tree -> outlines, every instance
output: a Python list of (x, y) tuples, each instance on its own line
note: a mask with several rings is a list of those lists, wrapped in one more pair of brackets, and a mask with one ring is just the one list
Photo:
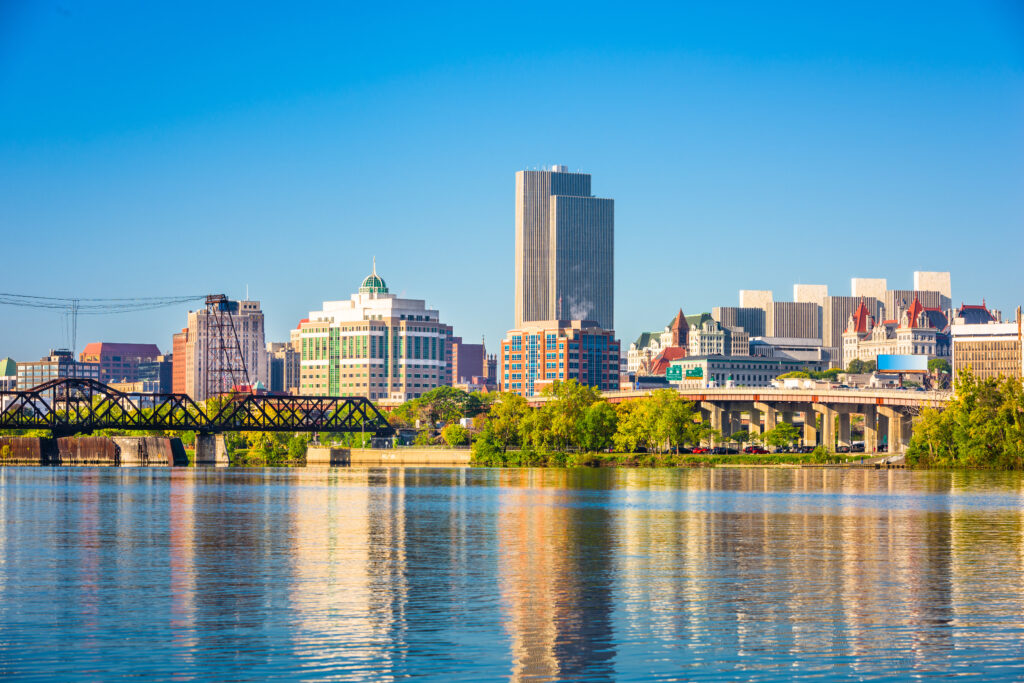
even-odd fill
[(647, 404), (643, 401), (631, 401), (618, 404), (615, 408), (617, 419), (617, 428), (613, 438), (614, 446), (617, 451), (630, 453), (635, 452), (641, 447), (646, 447), (648, 438)]
[(567, 381), (556, 381), (544, 388), (542, 395), (547, 396), (551, 399), (539, 410), (547, 420), (550, 431), (550, 444), (556, 449), (562, 451), (572, 448), (579, 448), (583, 440), (584, 416), (588, 408), (600, 399), (598, 389), (579, 383), (575, 378)]
[(751, 441), (751, 435), (748, 429), (742, 429), (732, 433), (729, 437), (730, 441), (740, 444), (742, 447), (742, 444)]
[(785, 373), (778, 376), (777, 379), (807, 379), (811, 378), (811, 374), (806, 371), (792, 371)]
[(862, 374), (865, 372), (864, 367), (864, 361), (855, 358), (850, 361), (847, 368), (847, 372), (851, 374)]
[(939, 374), (943, 373), (947, 374), (951, 374), (951, 367), (949, 361), (943, 358), (933, 358), (928, 361), (927, 367), (929, 371), (934, 374)]
[(448, 424), (441, 431), (441, 436), (445, 443), (450, 447), (462, 446), (468, 444), (470, 439), (469, 430), (458, 424)]
[(614, 408), (607, 402), (602, 400), (591, 404), (586, 410), (584, 417), (582, 444), (583, 448), (589, 451), (598, 451), (606, 449), (611, 443), (617, 429), (618, 416)]
[(467, 392), (448, 386), (440, 386), (425, 393), (419, 398), (414, 400), (415, 411), (432, 435), (438, 423), (447, 424), (458, 420), (466, 415), (469, 398)]
[(531, 410), (524, 397), (510, 393), (501, 393), (492, 404), (487, 422), (484, 429), (496, 447), (504, 454), (510, 445), (517, 445), (522, 443), (523, 431), (523, 422)]
[(786, 422), (780, 422), (772, 429), (767, 431), (764, 436), (765, 443), (776, 448), (781, 448), (790, 446), (799, 439), (799, 432), (798, 428), (791, 424)]

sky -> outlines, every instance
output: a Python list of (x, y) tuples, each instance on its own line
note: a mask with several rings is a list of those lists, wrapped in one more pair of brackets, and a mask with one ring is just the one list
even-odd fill
[[(375, 262), (393, 293), (426, 300), (467, 342), (485, 337), (492, 352), (513, 322), (514, 173), (557, 163), (592, 174), (594, 195), (615, 198), (616, 330), (626, 344), (644, 330), (661, 329), (679, 308), (690, 314), (738, 303), (737, 289), (773, 289), (777, 300), (789, 300), (794, 282), (827, 284), (831, 294), (849, 294), (850, 277), (887, 277), (891, 288), (911, 288), (914, 270), (950, 270), (955, 303), (985, 301), (1009, 315), (1024, 299), (1024, 3), (1009, 2), (432, 3), (163, 3), (0, 0), (0, 293), (89, 298), (225, 294), (261, 300), (270, 341), (280, 339), (323, 300), (348, 299)], [(138, 313), (78, 318), (78, 351), (89, 341), (156, 343), (169, 352), (172, 333), (186, 324), (187, 305)], [(60, 313), (0, 306), (0, 355), (29, 361), (69, 342)]]

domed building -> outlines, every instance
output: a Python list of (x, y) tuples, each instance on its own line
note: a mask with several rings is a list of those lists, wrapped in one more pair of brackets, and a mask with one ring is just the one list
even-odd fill
[(377, 272), (375, 262), (371, 274), (363, 279), (357, 291), (348, 300), (325, 301), (321, 310), (312, 312), (300, 323), (297, 331), (301, 354), (300, 389), (301, 395), (338, 396), (363, 396), (372, 400), (403, 401), (418, 397), (434, 388), (452, 384), (452, 327), (440, 322), (438, 310), (427, 308), (425, 300), (402, 298), (389, 292), (386, 282)]

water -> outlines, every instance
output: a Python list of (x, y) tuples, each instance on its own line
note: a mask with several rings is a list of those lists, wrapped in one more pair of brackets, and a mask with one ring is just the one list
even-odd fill
[(1018, 475), (858, 470), (505, 470), (416, 469), (250, 470), (0, 468), (0, 676), (20, 678), (145, 678), (260, 680), (270, 677), (387, 680), (410, 677), (446, 680), (645, 680), (841, 678), (894, 678), (950, 672), (992, 678), (1024, 678), (1024, 480)]

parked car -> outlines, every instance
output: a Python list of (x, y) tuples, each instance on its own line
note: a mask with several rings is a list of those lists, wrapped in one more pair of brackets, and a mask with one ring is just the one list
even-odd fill
[(761, 446), (749, 446), (744, 449), (744, 453), (751, 454), (766, 454), (769, 452)]
[(697, 447), (692, 450), (693, 455), (694, 454), (708, 454), (710, 450), (710, 449), (703, 447)]
[(850, 452), (855, 453), (861, 453), (865, 452), (865, 448), (863, 443), (856, 443), (851, 446)]
[(850, 453), (851, 451), (851, 446), (841, 445), (836, 448), (836, 452), (839, 453)]

